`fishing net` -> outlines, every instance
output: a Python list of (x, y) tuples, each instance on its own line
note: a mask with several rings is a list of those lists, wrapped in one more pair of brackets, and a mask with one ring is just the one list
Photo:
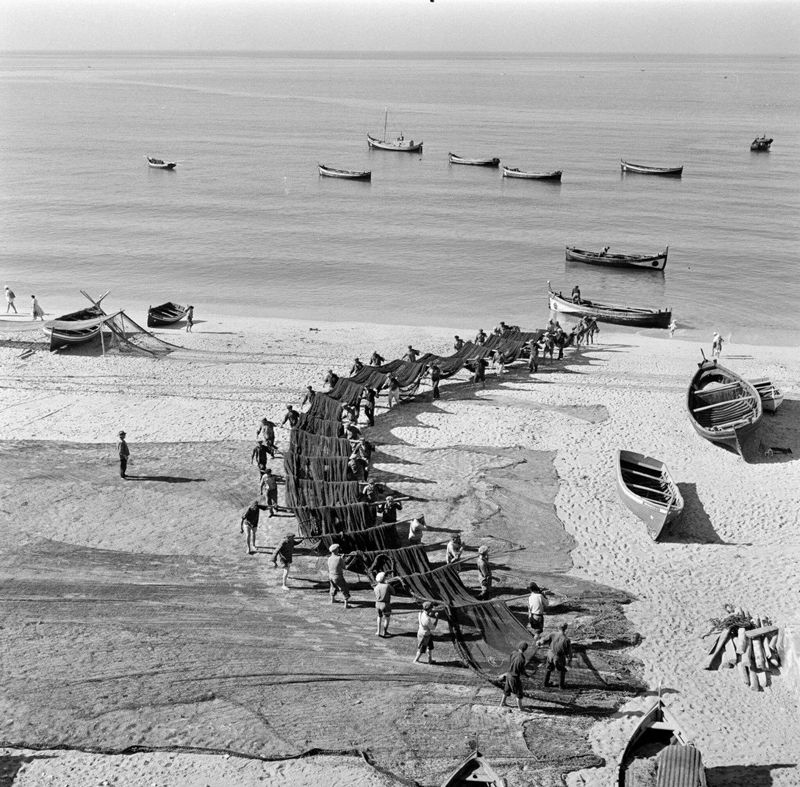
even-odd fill
[(361, 530), (347, 531), (335, 534), (323, 535), (310, 546), (320, 554), (328, 554), (330, 545), (337, 542), (341, 547), (343, 552), (350, 552), (376, 550), (389, 550), (400, 546), (400, 540), (397, 524), (383, 524)]
[(337, 506), (302, 507), (292, 509), (297, 520), (301, 534), (305, 537), (318, 537), (323, 535), (364, 530), (374, 527), (376, 523), (376, 512), (375, 507), (367, 503), (356, 503), (347, 505)]
[(286, 505), (291, 508), (334, 506), (343, 506), (358, 503), (360, 499), (361, 484), (357, 481), (320, 481), (292, 478), (287, 478), (286, 489)]
[(284, 456), (284, 469), (286, 476), (296, 479), (305, 479), (317, 481), (348, 481), (348, 459), (344, 457), (334, 457), (330, 456), (320, 457), (311, 456), (287, 452)]
[(317, 418), (307, 413), (302, 413), (298, 422), (297, 430), (312, 432), (318, 435), (329, 437), (343, 437), (344, 433), (344, 426), (340, 421)]
[(358, 558), (350, 570), (365, 574), (373, 581), (377, 573), (385, 572), (396, 577), (401, 577), (413, 574), (430, 572), (432, 568), (427, 556), (426, 547), (420, 543), (408, 546), (374, 550), (360, 550), (356, 553)]
[(410, 594), (420, 600), (442, 603), (452, 606), (475, 604), (477, 600), (474, 594), (465, 586), (461, 580), (458, 567), (454, 564), (449, 564), (424, 572), (406, 574), (401, 577), (404, 585)]
[(291, 431), (289, 451), (300, 454), (311, 456), (349, 457), (352, 452), (353, 447), (348, 439), (338, 436), (328, 436), (309, 431), (296, 429)]
[(326, 420), (330, 420), (337, 421), (341, 419), (343, 403), (325, 393), (321, 394), (317, 393), (312, 401), (310, 406), (305, 413), (311, 417)]
[(336, 384), (327, 392), (327, 396), (339, 402), (340, 408), (342, 404), (353, 406), (358, 404), (363, 394), (364, 386), (351, 379), (339, 378)]

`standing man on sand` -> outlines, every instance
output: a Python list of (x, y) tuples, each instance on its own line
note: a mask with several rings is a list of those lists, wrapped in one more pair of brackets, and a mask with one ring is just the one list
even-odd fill
[(534, 581), (529, 584), (530, 595), (528, 599), (528, 624), (533, 632), (538, 635), (541, 635), (544, 629), (544, 621), (545, 611), (547, 607), (547, 601), (543, 593), (539, 587)]
[(558, 632), (539, 639), (538, 644), (544, 644), (549, 640), (550, 646), (546, 659), (546, 670), (543, 685), (549, 687), (551, 673), (556, 669), (559, 673), (559, 688), (564, 690), (567, 666), (572, 660), (571, 640), (566, 634), (568, 623), (562, 623)]
[(422, 610), (418, 614), (417, 651), (413, 663), (418, 663), (423, 653), (427, 652), (428, 660), (428, 664), (433, 664), (432, 653), (434, 646), (434, 632), (438, 623), (438, 617), (432, 602), (427, 601), (422, 604)]
[(333, 544), (329, 547), (330, 555), (327, 562), (329, 581), (330, 603), (334, 605), (337, 593), (341, 590), (344, 600), (344, 608), (348, 610), (350, 594), (348, 585), (344, 576), (345, 560), (341, 553), (339, 544)]
[(262, 508), (268, 508), (270, 517), (274, 517), (274, 511), (279, 508), (278, 503), (278, 498), (277, 479), (270, 468), (266, 468), (261, 480), (261, 489), (262, 493), (266, 498), (266, 505)]
[(118, 433), (119, 440), (117, 444), (120, 466), (120, 478), (126, 478), (126, 472), (130, 454), (129, 448), (125, 440), (126, 434), (125, 430)]
[(492, 570), (488, 559), (489, 553), (489, 547), (483, 544), (478, 550), (477, 566), (480, 578), (481, 591), (477, 597), (483, 600), (488, 599), (491, 592), (492, 584)]
[(194, 308), (192, 304), (187, 307), (186, 318), (186, 332), (192, 332), (192, 328), (194, 323)]
[(386, 580), (386, 572), (380, 572), (375, 577), (376, 583), (374, 590), (376, 600), (375, 604), (377, 619), (377, 628), (376, 635), (383, 638), (388, 637), (388, 627), (390, 623), (391, 615), (391, 609), (392, 587)]
[(400, 386), (398, 381), (394, 375), (390, 375), (388, 379), (388, 385), (387, 408), (391, 409), (393, 404), (400, 404)]
[(13, 310), (14, 314), (18, 314), (16, 307), (14, 303), (15, 297), (15, 293), (6, 285), (4, 289), (7, 303), (7, 307), (6, 314)]
[(256, 534), (258, 526), (260, 510), (268, 508), (257, 500), (253, 500), (248, 507), (242, 512), (240, 524), (240, 533), (244, 534), (244, 527), (247, 526), (247, 534), (246, 538), (247, 544), (248, 554), (255, 554), (256, 550)]
[(403, 360), (407, 362), (415, 363), (420, 353), (412, 345), (408, 345), (407, 352), (403, 355)]
[(441, 379), (441, 368), (435, 364), (431, 366), (430, 374), (433, 396), (434, 401), (440, 398), (439, 386)]
[(522, 703), (524, 694), (522, 684), (522, 676), (526, 675), (526, 665), (527, 663), (525, 653), (528, 647), (528, 643), (524, 642), (520, 642), (515, 650), (510, 657), (510, 665), (505, 675), (503, 695), (499, 704), (501, 708), (506, 706), (506, 698), (513, 693), (517, 698), (517, 703), (520, 711), (524, 710)]
[(722, 350), (723, 340), (720, 334), (715, 331), (712, 342), (712, 356), (715, 360), (719, 358)]
[(293, 560), (294, 547), (298, 544), (294, 533), (287, 533), (281, 543), (275, 550), (272, 561), (274, 569), (279, 567), (283, 570), (282, 585), (282, 589), (289, 590), (287, 582), (289, 573)]
[(287, 404), (286, 407), (287, 412), (284, 415), (283, 420), (281, 424), (282, 428), (288, 421), (290, 429), (296, 427), (300, 419), (300, 414), (295, 410), (291, 404)]
[(369, 426), (374, 426), (375, 405), (377, 393), (375, 388), (369, 387), (371, 388), (365, 388), (365, 398), (363, 402), (363, 406), (364, 414), (366, 415)]

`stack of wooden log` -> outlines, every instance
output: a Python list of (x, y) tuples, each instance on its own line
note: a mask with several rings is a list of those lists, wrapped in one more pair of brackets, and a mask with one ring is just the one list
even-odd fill
[(777, 648), (779, 628), (771, 622), (769, 618), (753, 616), (740, 608), (725, 607), (729, 613), (725, 618), (712, 620), (712, 629), (710, 634), (717, 633), (717, 637), (705, 660), (704, 669), (711, 670), (723, 668), (737, 669), (744, 684), (749, 686), (753, 691), (760, 691), (771, 685), (771, 672), (781, 666)]

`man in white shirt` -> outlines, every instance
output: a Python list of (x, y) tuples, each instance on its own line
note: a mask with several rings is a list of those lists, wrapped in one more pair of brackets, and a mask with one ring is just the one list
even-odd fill
[(544, 616), (547, 605), (547, 601), (543, 593), (535, 582), (531, 582), (529, 586), (530, 594), (528, 601), (528, 623), (531, 629), (536, 633), (541, 634), (544, 628)]

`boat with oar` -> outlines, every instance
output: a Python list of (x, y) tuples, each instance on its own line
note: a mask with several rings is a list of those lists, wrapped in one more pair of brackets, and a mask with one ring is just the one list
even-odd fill
[(566, 246), (566, 260), (570, 262), (578, 262), (605, 267), (622, 267), (648, 270), (663, 271), (667, 262), (669, 246), (662, 252), (648, 255), (642, 254), (608, 254), (608, 246), (598, 252), (580, 249), (576, 247)]
[(475, 750), (443, 781), (441, 787), (506, 787), (506, 780), (500, 777), (479, 751)]
[(490, 167), (496, 168), (500, 165), (500, 158), (466, 158), (450, 152), (449, 154), (449, 163), (473, 166)]
[(675, 167), (658, 167), (647, 165), (633, 163), (622, 160), (620, 163), (622, 172), (669, 177), (682, 177), (683, 165)]
[(159, 305), (148, 307), (147, 323), (147, 327), (161, 327), (174, 324), (184, 319), (188, 311), (188, 306), (183, 306), (170, 301)]
[(701, 437), (743, 455), (741, 441), (757, 429), (763, 413), (762, 399), (753, 384), (734, 372), (704, 357), (691, 381), (687, 393), (687, 409), (693, 428)]
[(664, 462), (660, 460), (632, 451), (619, 449), (616, 458), (616, 476), (618, 492), (622, 501), (628, 509), (644, 522), (652, 538), (656, 541), (667, 524), (677, 518), (683, 511), (684, 501), (677, 485), (672, 478)]
[(760, 378), (749, 381), (757, 391), (761, 399), (763, 411), (774, 413), (783, 401), (784, 397), (783, 393), (767, 378)]
[(639, 327), (668, 328), (672, 317), (671, 309), (659, 310), (635, 307), (603, 304), (585, 299), (572, 300), (552, 290), (548, 280), (549, 304), (551, 311), (564, 314), (581, 317), (588, 316), (602, 322)]
[(91, 301), (92, 305), (86, 308), (71, 312), (44, 323), (43, 328), (45, 334), (49, 336), (51, 349), (65, 345), (75, 345), (88, 342), (99, 336), (101, 325), (95, 322), (85, 325), (81, 324), (87, 321), (95, 321), (100, 317), (107, 316), (101, 305), (103, 299), (110, 293), (107, 291), (95, 301), (86, 292), (80, 292)]
[(768, 152), (774, 139), (772, 138), (767, 138), (764, 134), (760, 137), (756, 137), (751, 144), (750, 149), (751, 151), (760, 152)]
[(422, 152), (423, 141), (406, 140), (402, 132), (394, 139), (387, 139), (388, 107), (385, 111), (385, 120), (384, 124), (383, 137), (379, 139), (367, 133), (368, 147), (371, 149), (375, 149), (400, 152)]
[(177, 165), (177, 162), (170, 162), (157, 158), (146, 155), (147, 162), (149, 167), (158, 169), (169, 170), (174, 170)]
[(523, 171), (517, 168), (511, 168), (504, 166), (502, 168), (502, 177), (516, 179), (555, 181), (561, 181), (562, 175), (562, 170), (546, 172), (539, 172)]
[(618, 787), (707, 787), (706, 775), (700, 752), (688, 742), (686, 734), (665, 705), (659, 693), (657, 701), (642, 718), (627, 744), (619, 765)]
[(371, 171), (359, 171), (339, 169), (328, 166), (324, 164), (318, 164), (318, 168), (320, 176), (341, 179), (367, 181), (371, 180)]

